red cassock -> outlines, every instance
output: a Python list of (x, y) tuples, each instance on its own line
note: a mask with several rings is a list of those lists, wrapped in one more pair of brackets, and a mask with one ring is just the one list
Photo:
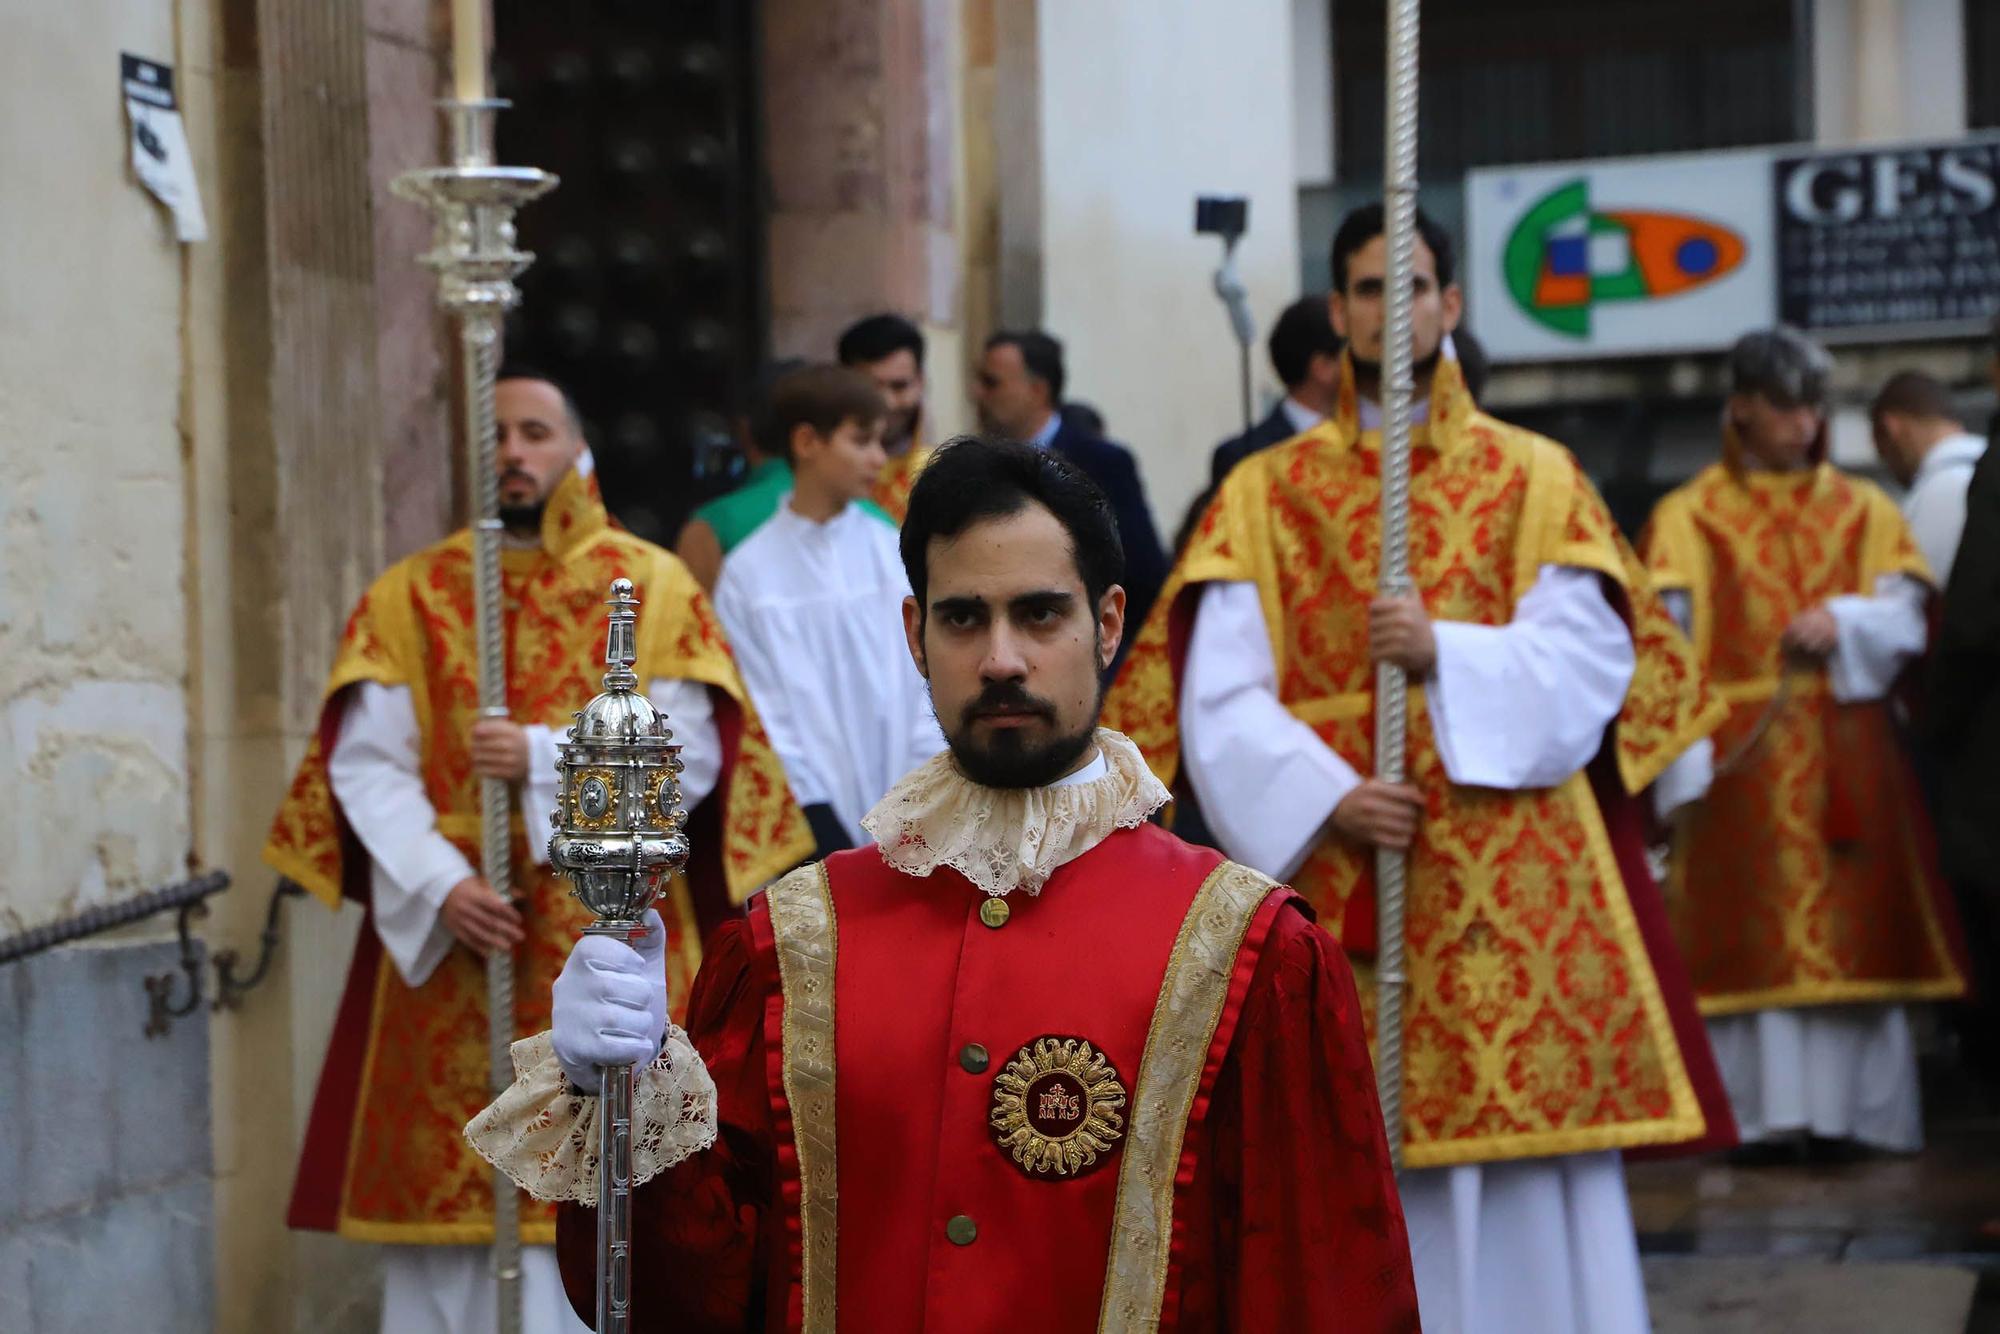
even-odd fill
[[(1039, 895), (990, 900), (953, 869), (918, 878), (890, 868), (874, 848), (837, 854), (776, 884), (712, 938), (693, 993), (688, 1031), (719, 1089), (717, 1145), (638, 1187), (633, 1204), (634, 1327), (688, 1334), (745, 1330), (1045, 1334), (1136, 1328), (1184, 1331), (1417, 1330), (1417, 1307), (1402, 1215), (1388, 1159), (1355, 987), (1344, 956), (1290, 891), (1150, 825), (1119, 831), (1056, 871)], [(564, 1277), (579, 1314), (592, 1314), (595, 1212), (565, 1205), (557, 1223)]]

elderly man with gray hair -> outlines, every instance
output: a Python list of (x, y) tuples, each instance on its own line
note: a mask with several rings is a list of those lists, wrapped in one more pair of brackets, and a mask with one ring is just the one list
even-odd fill
[(1965, 987), (1949, 903), (1934, 879), (1926, 823), (1886, 698), (1901, 670), (1924, 649), (1932, 574), (1902, 514), (1882, 490), (1827, 462), (1829, 355), (1797, 331), (1780, 328), (1745, 335), (1732, 350), (1721, 459), (1661, 501), (1641, 542), (1654, 578), (1731, 713), (1708, 749), (1689, 753), (1661, 787), (1708, 792), (1681, 821), (1668, 899), (1746, 1147), (1752, 1160), (1844, 1155), (1856, 1144), (1909, 1152), (1922, 1145), (1916, 1062), (1906, 1004), (1961, 995)]

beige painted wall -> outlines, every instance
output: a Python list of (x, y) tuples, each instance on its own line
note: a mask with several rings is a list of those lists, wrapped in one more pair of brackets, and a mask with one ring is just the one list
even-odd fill
[(53, 920), (89, 904), (117, 900), (183, 873), (190, 842), (185, 687), (180, 327), (182, 258), (165, 213), (130, 175), (118, 56), (121, 49), (172, 59), (175, 17), (169, 0), (76, 0), (21, 7), (8, 18), (8, 47), (35, 58), (11, 60), (0, 86), (0, 170), (8, 202), (0, 214), (0, 410), (6, 481), (0, 488), (0, 769), (8, 790), (0, 815), (0, 934)]
[[(1191, 230), (1198, 194), (1249, 195), (1250, 228), (1237, 257), (1259, 327), (1253, 358), (1260, 416), (1268, 394), (1277, 392), (1260, 343), (1281, 308), (1297, 296), (1298, 252), (1290, 0), (1241, 0), (1225, 5), (1161, 5), (1144, 0), (1096, 0), (1084, 5), (1044, 0), (1033, 6), (1032, 64), (1007, 34), (1022, 19), (1003, 12), (999, 125), (1031, 137), (1033, 153), (1021, 156), (1002, 142), (1002, 308), (1008, 319), (1032, 317), (1066, 343), (1071, 394), (1103, 410), (1112, 436), (1136, 450), (1162, 536), (1171, 534), (1189, 501), (1206, 482), (1209, 453), (1218, 440), (1241, 429), (1236, 344), (1211, 282), (1221, 243)], [(1034, 210), (1022, 226), (1008, 214), (1018, 198)], [(1022, 94), (1033, 96), (1031, 110), (1004, 105)]]

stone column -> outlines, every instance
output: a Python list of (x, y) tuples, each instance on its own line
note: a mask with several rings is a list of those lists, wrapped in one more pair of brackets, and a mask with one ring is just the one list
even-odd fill
[[(454, 486), (431, 276), (414, 262), (428, 241), (428, 217), (386, 191), (395, 171), (438, 160), (436, 111), (443, 27), (429, 0), (327, 6), (314, 0), (181, 0), (183, 61), (190, 70), (190, 130), (216, 236), (188, 253), (185, 434), (190, 458), (189, 626), (196, 856), (237, 876), (204, 933), (212, 943), (253, 953), (274, 878), (258, 856), (269, 822), (318, 716), (320, 692), (347, 612), (386, 560), (440, 537), (449, 527)], [(360, 914), (291, 901), (275, 970), (239, 1010), (217, 1019), (211, 1062), (216, 1124), (216, 1330), (372, 1330), (377, 1294), (373, 1250), (283, 1227), (296, 1157)]]
[(775, 355), (830, 359), (839, 330), (856, 318), (887, 309), (918, 321), (928, 336), (933, 430), (959, 419), (960, 240), (955, 228), (959, 0), (771, 0), (763, 6), (763, 90), (770, 189), (769, 261), (772, 347)]

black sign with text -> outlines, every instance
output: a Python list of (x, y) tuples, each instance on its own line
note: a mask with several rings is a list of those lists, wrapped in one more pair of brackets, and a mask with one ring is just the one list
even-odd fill
[(1785, 322), (1809, 331), (1955, 332), (1990, 321), (2000, 308), (2000, 141), (1862, 150), (1777, 158), (1773, 167), (1776, 198), (1779, 314)]

